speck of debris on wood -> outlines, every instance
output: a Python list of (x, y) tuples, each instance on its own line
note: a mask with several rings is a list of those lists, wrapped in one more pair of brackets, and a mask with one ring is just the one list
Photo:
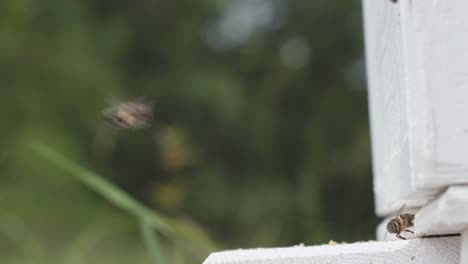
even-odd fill
[(343, 241), (340, 243), (337, 242), (333, 240), (330, 240), (328, 243), (328, 245), (336, 245), (343, 244), (347, 244), (347, 242)]

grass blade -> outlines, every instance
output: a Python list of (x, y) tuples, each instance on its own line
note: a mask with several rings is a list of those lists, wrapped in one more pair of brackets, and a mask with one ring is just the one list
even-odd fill
[(192, 242), (195, 246), (204, 248), (209, 253), (216, 250), (216, 246), (211, 240), (207, 238), (200, 232), (189, 226), (181, 224), (174, 220), (163, 216), (145, 206), (115, 185), (109, 182), (100, 176), (68, 159), (53, 149), (41, 143), (37, 143), (33, 145), (33, 149), (43, 157), (53, 164), (61, 168), (72, 175), (81, 182), (100, 194), (114, 205), (124, 210), (140, 219), (145, 219), (157, 231), (174, 239), (183, 239)]
[(143, 218), (140, 222), (140, 232), (142, 236), (144, 242), (151, 257), (154, 261), (155, 264), (162, 264), (166, 263), (165, 260), (157, 235), (153, 230), (151, 223), (147, 219)]

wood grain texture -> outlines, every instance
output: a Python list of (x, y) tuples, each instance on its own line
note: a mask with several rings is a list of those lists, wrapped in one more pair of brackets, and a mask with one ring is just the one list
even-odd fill
[(405, 202), (410, 206), (421, 206), (449, 185), (468, 183), (468, 112), (468, 33), (468, 1), (464, 0), (399, 1), (397, 5), (385, 1), (363, 0), (364, 6), (366, 49), (374, 173), (374, 185), (377, 213), (382, 216), (389, 215)]
[(282, 264), (286, 263), (291, 264), (305, 264), (340, 263), (367, 264), (371, 263), (375, 264), (392, 263), (443, 263), (447, 264), (456, 263), (460, 263), (460, 237), (450, 237), (448, 238), (418, 239), (380, 242), (369, 242), (340, 245), (330, 245), (306, 247), (236, 250), (214, 253), (205, 260), (204, 264)]

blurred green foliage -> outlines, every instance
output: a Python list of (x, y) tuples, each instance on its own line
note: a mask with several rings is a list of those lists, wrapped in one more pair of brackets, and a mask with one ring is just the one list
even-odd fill
[[(270, 246), (290, 246), (303, 242), (307, 244), (327, 243), (329, 239), (350, 241), (372, 239), (377, 221), (373, 210), (368, 123), (364, 74), (360, 1), (292, 0), (177, 0), (102, 1), (80, 0), (2, 0), (0, 4), (0, 147), (0, 255), (3, 263), (148, 263), (151, 259), (144, 242), (151, 244), (151, 237), (141, 238), (140, 233), (149, 228), (95, 191), (72, 177), (73, 171), (64, 171), (56, 164), (47, 161), (31, 148), (32, 142), (40, 142), (58, 151), (63, 158), (90, 170), (123, 189), (140, 203), (164, 215), (173, 222), (209, 237), (223, 248)], [(101, 123), (98, 113), (110, 103), (142, 96), (156, 101), (156, 123), (151, 129), (129, 131), (114, 130)], [(160, 240), (167, 263), (199, 263), (210, 253), (191, 243), (178, 243), (166, 236)]]

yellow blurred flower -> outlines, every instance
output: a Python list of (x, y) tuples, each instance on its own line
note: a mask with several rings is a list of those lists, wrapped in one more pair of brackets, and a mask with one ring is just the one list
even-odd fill
[(163, 167), (167, 171), (175, 171), (186, 168), (188, 166), (192, 163), (192, 152), (187, 141), (182, 129), (174, 127), (165, 127), (156, 134), (156, 143), (158, 144), (159, 156), (160, 161)]

